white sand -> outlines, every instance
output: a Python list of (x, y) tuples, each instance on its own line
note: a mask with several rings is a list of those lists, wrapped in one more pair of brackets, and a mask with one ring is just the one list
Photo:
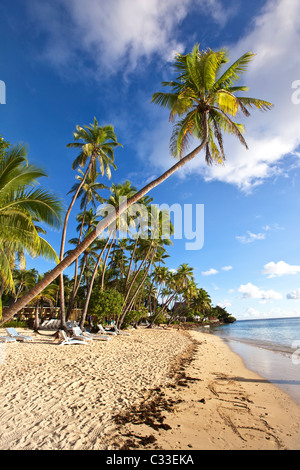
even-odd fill
[[(131, 330), (131, 335), (113, 337), (109, 342), (93, 341), (86, 345), (59, 346), (48, 333), (42, 332), (43, 336), (28, 330), (17, 329), (21, 334), (34, 336), (34, 343), (12, 343), (0, 344), (3, 359), (0, 364), (0, 381), (1, 385), (0, 406), (0, 449), (106, 449), (105, 435), (115, 427), (111, 421), (111, 416), (138, 400), (143, 399), (145, 389), (158, 385), (165, 380), (174, 355), (181, 353), (189, 343), (188, 339), (171, 330)], [(0, 335), (6, 335), (3, 329)]]
[[(152, 435), (153, 442), (139, 448), (158, 449), (300, 449), (300, 408), (283, 392), (254, 373), (246, 369), (240, 357), (233, 353), (219, 337), (192, 331), (184, 334), (175, 330), (131, 330), (131, 336), (118, 336), (107, 342), (94, 341), (87, 345), (59, 346), (50, 336), (33, 334), (28, 330), (17, 330), (21, 333), (34, 335), (34, 343), (0, 344), (0, 381), (1, 385), (0, 408), (0, 449), (100, 449), (120, 449), (128, 439), (128, 432), (140, 437)], [(154, 429), (148, 424), (133, 425), (129, 423), (118, 428), (112, 417), (128, 410), (135, 405), (151, 399), (151, 389), (162, 386), (166, 400), (174, 400), (174, 409), (163, 413), (169, 429)], [(174, 380), (170, 371), (180, 356), (191, 347), (193, 340), (196, 347), (195, 353), (191, 361), (185, 364), (184, 374), (194, 380), (187, 381), (185, 387), (167, 388)]]

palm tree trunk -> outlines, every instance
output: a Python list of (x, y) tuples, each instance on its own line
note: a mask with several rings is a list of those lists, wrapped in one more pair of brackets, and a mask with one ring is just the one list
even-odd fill
[[(112, 239), (108, 249), (107, 252), (104, 263), (103, 268), (103, 270), (101, 280), (101, 287), (102, 291), (104, 288), (104, 284), (105, 274), (108, 257), (110, 252), (116, 235), (116, 231), (114, 230), (111, 235), (112, 237)], [(111, 237), (108, 237), (108, 241), (110, 238)]]
[(163, 314), (168, 306), (175, 297), (177, 295), (178, 291), (176, 290), (174, 294), (172, 294), (168, 300), (167, 300), (163, 306), (162, 310), (157, 313), (157, 315), (155, 315), (151, 322), (150, 327), (152, 327), (155, 321), (161, 313), (162, 314)]
[(118, 327), (120, 328), (124, 320), (127, 313), (129, 312), (133, 305), (136, 297), (139, 292), (141, 288), (144, 284), (148, 275), (150, 267), (153, 261), (155, 254), (155, 250), (154, 250), (150, 260), (149, 263), (148, 267), (145, 271), (145, 274), (142, 280), (134, 293), (132, 298), (129, 303), (125, 308), (118, 323)]
[[(63, 228), (61, 241), (60, 256), (60, 262), (63, 262), (64, 255), (66, 236), (67, 226), (70, 214), (73, 207), (78, 196), (79, 192), (84, 184), (92, 163), (92, 158), (89, 164), (83, 177), (81, 182), (72, 198), (70, 205), (65, 216)], [(64, 292), (63, 270), (60, 273), (59, 285), (60, 289), (60, 304), (61, 324), (61, 328), (66, 329), (65, 305)]]
[(37, 332), (39, 327), (39, 307), (40, 301), (38, 300), (36, 305), (35, 314), (34, 327), (34, 331)]
[(132, 279), (126, 294), (124, 301), (124, 306), (125, 306), (134, 283), (143, 266), (146, 262), (149, 256), (153, 246), (153, 243), (151, 243), (149, 248), (142, 262), (139, 267), (136, 271)]
[(80, 328), (83, 329), (84, 325), (84, 324), (88, 310), (89, 303), (93, 287), (94, 282), (98, 269), (102, 256), (107, 246), (110, 239), (109, 236), (107, 240), (107, 241), (100, 253), (96, 264), (93, 273), (89, 287), (87, 294), (83, 311), (82, 316), (80, 322)]
[(130, 262), (128, 269), (127, 275), (126, 278), (124, 290), (127, 286), (130, 274), (132, 264), (135, 252), (137, 247), (138, 239), (139, 237), (137, 236), (134, 246), (134, 247), (132, 251)]
[(76, 283), (76, 288), (74, 294), (70, 300), (68, 307), (66, 316), (66, 320), (68, 320), (72, 312), (73, 308), (77, 293), (81, 283), (86, 265), (87, 261), (87, 255), (85, 254), (79, 277), (79, 279)]
[(128, 200), (127, 204), (122, 206), (122, 209), (117, 209), (114, 213), (112, 212), (100, 222), (94, 230), (52, 270), (47, 273), (42, 280), (38, 283), (5, 312), (5, 315), (0, 323), (0, 326), (6, 321), (10, 319), (24, 307), (37, 295), (55, 279), (71, 264), (78, 258), (97, 237), (101, 233), (112, 223), (116, 220), (119, 215), (127, 210), (132, 205), (139, 201), (140, 198), (162, 183), (196, 156), (206, 145), (208, 137), (208, 133), (207, 122), (206, 125), (205, 137), (200, 145), (174, 165), (159, 177), (148, 184)]
[[(77, 258), (75, 262), (74, 277), (74, 282), (72, 291), (67, 311), (66, 318), (68, 319), (70, 315), (73, 308), (75, 297), (79, 286), (77, 276), (78, 270), (78, 266), (79, 258)], [(86, 200), (84, 208), (83, 217), (78, 238), (78, 244), (80, 243), (83, 231), (83, 228), (85, 220), (85, 215), (86, 213), (88, 200)]]
[(5, 280), (0, 278), (1, 283), (0, 288), (0, 322), (2, 319), (2, 314), (3, 310), (2, 297), (4, 292), (5, 286)]

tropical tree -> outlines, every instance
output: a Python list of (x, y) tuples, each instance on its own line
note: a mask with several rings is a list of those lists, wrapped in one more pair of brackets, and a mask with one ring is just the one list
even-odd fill
[(212, 312), (212, 316), (216, 317), (220, 322), (227, 323), (232, 323), (236, 321), (235, 317), (234, 317), (229, 313), (227, 312), (226, 308), (221, 307), (217, 305), (218, 306), (213, 307)]
[(15, 287), (15, 291), (12, 293), (14, 298), (14, 302), (18, 301), (19, 296), (25, 291), (31, 288), (36, 282), (37, 277), (38, 273), (36, 269), (32, 269), (28, 270), (24, 269), (18, 269), (20, 270), (15, 270), (13, 273), (13, 278)]
[[(110, 214), (99, 223), (96, 229), (87, 236), (74, 251), (67, 256), (43, 281), (36, 289), (14, 305), (8, 311), (7, 316), (11, 317), (21, 309), (34, 295), (37, 290), (41, 290), (56, 277), (80, 255), (92, 241), (129, 207), (137, 202), (151, 190), (159, 185), (198, 155), (204, 148), (207, 164), (224, 162), (225, 157), (223, 142), (223, 133), (229, 133), (237, 136), (243, 145), (248, 146), (243, 136), (244, 127), (233, 119), (240, 113), (248, 117), (251, 109), (255, 108), (263, 111), (268, 110), (273, 106), (269, 102), (255, 98), (239, 96), (249, 88), (237, 84), (255, 54), (248, 52), (243, 55), (223, 72), (223, 65), (229, 61), (228, 52), (224, 49), (215, 52), (209, 49), (202, 52), (197, 44), (191, 53), (185, 55), (177, 54), (174, 63), (176, 76), (174, 80), (167, 82), (163, 82), (163, 86), (171, 88), (169, 92), (160, 92), (153, 95), (152, 102), (170, 108), (170, 119), (174, 122), (174, 126), (170, 144), (172, 154), (178, 157), (179, 161), (160, 176), (145, 186), (130, 198), (128, 202), (114, 214)], [(192, 138), (201, 142), (193, 150), (184, 156), (188, 144)]]
[[(171, 223), (169, 210), (161, 210), (155, 205), (151, 205), (151, 209), (149, 205), (147, 210), (151, 211), (151, 223), (148, 227), (148, 235), (147, 239), (141, 239), (136, 253), (141, 262), (132, 277), (124, 295), (125, 299), (122, 315), (119, 319), (119, 325), (120, 327), (126, 315), (132, 308), (135, 300), (147, 279), (151, 268), (155, 261), (156, 254), (158, 250), (162, 251), (163, 245), (169, 245), (172, 243), (170, 238), (174, 231), (173, 223)], [(135, 289), (133, 294), (131, 294), (135, 281), (141, 272), (144, 273)]]
[[(99, 126), (95, 117), (94, 123), (84, 127), (76, 126), (76, 130), (73, 135), (75, 142), (67, 144), (67, 148), (77, 148), (81, 151), (74, 161), (72, 168), (76, 170), (79, 166), (83, 168), (87, 165), (86, 171), (83, 175), (79, 184), (76, 189), (73, 186), (74, 194), (65, 216), (62, 234), (60, 253), (60, 260), (62, 263), (64, 256), (67, 226), (71, 211), (79, 194), (85, 183), (88, 176), (95, 181), (97, 170), (97, 163), (99, 163), (101, 175), (106, 174), (109, 179), (111, 178), (111, 167), (116, 168), (114, 161), (114, 149), (120, 145), (117, 141), (113, 126), (109, 125), (103, 127)], [(60, 295), (61, 319), (62, 327), (66, 329), (65, 316), (65, 311), (64, 288), (62, 270), (60, 276)], [(73, 261), (79, 257), (77, 255)]]
[[(35, 306), (35, 314), (34, 327), (34, 331), (38, 331), (39, 327), (39, 316), (40, 310), (42, 310), (44, 304), (46, 303), (53, 307), (55, 302), (56, 295), (58, 288), (58, 286), (53, 283), (51, 284), (50, 284), (41, 292), (33, 299), (31, 303)], [(36, 282), (40, 282), (42, 279), (42, 277), (39, 273), (37, 276)]]
[[(42, 256), (47, 259), (58, 262), (57, 254), (48, 242), (39, 234), (45, 231), (37, 226), (37, 222), (44, 223), (51, 227), (56, 228), (60, 227), (62, 212), (62, 203), (55, 195), (41, 187), (37, 187), (39, 179), (43, 176), (47, 176), (46, 172), (40, 168), (28, 163), (26, 147), (21, 144), (7, 148), (0, 153), (0, 266), (1, 294), (6, 289), (14, 290), (13, 268), (18, 260), (23, 267), (26, 252), (32, 257)], [(2, 311), (0, 305), (0, 316)]]
[[(162, 294), (166, 293), (166, 299), (163, 305), (161, 310), (152, 318), (150, 327), (154, 324), (156, 319), (159, 314), (164, 314), (169, 307), (172, 302), (179, 298), (181, 294), (184, 294), (190, 283), (193, 279), (193, 268), (186, 263), (182, 263), (177, 269), (175, 273), (168, 272), (166, 282)], [(172, 319), (172, 315), (170, 315), (169, 323)]]
[[(86, 223), (87, 208), (89, 204), (93, 204), (91, 209), (88, 213), (89, 217), (88, 227), (92, 226), (92, 220), (95, 220), (95, 215), (92, 209), (96, 207), (98, 203), (103, 203), (104, 199), (100, 196), (99, 191), (104, 189), (108, 189), (108, 187), (98, 182), (97, 179), (100, 173), (87, 174), (84, 185), (81, 184), (84, 176), (83, 172), (79, 169), (80, 174), (76, 176), (78, 183), (75, 183), (69, 193), (76, 193), (80, 185), (81, 187), (78, 193), (78, 198), (81, 198), (80, 207), (82, 211), (77, 218), (81, 223), (79, 228), (78, 245), (80, 242), (84, 231), (84, 227)], [(78, 276), (78, 268), (79, 256), (75, 261), (73, 290), (71, 296), (67, 311), (66, 318), (71, 314), (74, 303), (75, 297), (79, 287)]]
[(209, 314), (212, 308), (211, 301), (211, 299), (208, 293), (205, 289), (201, 288), (200, 288), (191, 300), (190, 304), (193, 311), (203, 318), (208, 314)]

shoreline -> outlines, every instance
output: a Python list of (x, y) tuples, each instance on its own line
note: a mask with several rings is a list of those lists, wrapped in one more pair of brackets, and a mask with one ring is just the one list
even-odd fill
[(300, 365), (292, 363), (292, 352), (282, 351), (281, 349), (269, 348), (250, 342), (223, 338), (224, 341), (234, 353), (238, 354), (243, 361), (245, 367), (258, 374), (265, 379), (274, 384), (286, 393), (300, 406)]
[[(300, 407), (291, 397), (274, 385), (246, 367), (241, 357), (230, 349), (220, 337), (193, 330), (189, 330), (190, 335), (197, 346), (190, 358), (190, 364), (185, 363), (184, 367), (180, 366), (177, 374), (176, 385), (167, 385), (157, 392), (151, 403), (127, 411), (119, 421), (120, 426), (110, 445), (113, 450), (131, 450), (136, 449), (159, 450), (300, 450)], [(150, 409), (156, 417), (156, 421), (145, 422), (145, 412)]]
[(0, 366), (1, 393), (0, 402), (0, 449), (21, 450), (147, 450), (156, 449), (167, 450), (284, 449), (293, 450), (300, 449), (300, 407), (277, 387), (246, 368), (241, 358), (236, 354), (218, 337), (191, 330), (172, 329), (130, 330), (130, 336), (119, 336), (107, 342), (95, 341), (88, 345), (59, 346), (46, 335), (34, 335), (34, 343), (7, 344), (6, 359)]

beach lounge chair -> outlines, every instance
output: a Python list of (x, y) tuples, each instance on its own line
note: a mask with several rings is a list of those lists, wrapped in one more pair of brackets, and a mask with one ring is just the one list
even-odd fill
[(83, 341), (85, 340), (89, 340), (90, 341), (94, 339), (91, 337), (85, 336), (84, 332), (82, 331), (80, 327), (73, 327), (72, 330), (72, 334), (73, 334), (72, 338)]
[(88, 339), (102, 340), (103, 341), (111, 340), (111, 337), (103, 334), (103, 335), (98, 333), (96, 334), (91, 334), (90, 332), (84, 331), (82, 335)]
[(56, 330), (60, 328), (61, 324), (61, 320), (53, 319), (48, 319), (50, 320), (46, 320), (39, 326), (39, 330)]
[(116, 325), (113, 324), (111, 328), (118, 334), (116, 335), (125, 335), (130, 336), (130, 333), (128, 332), (122, 331), (117, 328)]
[(68, 321), (67, 320), (66, 325), (68, 329), (69, 330), (71, 331), (74, 327), (78, 327), (79, 325), (80, 324), (76, 321)]
[(110, 331), (106, 329), (103, 328), (101, 324), (99, 324), (97, 325), (99, 329), (99, 333), (106, 335), (112, 335), (117, 336), (117, 333), (114, 331)]
[(15, 339), (15, 340), (24, 342), (29, 341), (33, 341), (33, 338), (29, 336), (24, 336), (19, 334), (15, 329), (16, 328), (9, 327), (11, 328), (6, 328), (6, 331), (9, 336), (10, 337)]
[(1, 343), (5, 342), (3, 343), (10, 342), (16, 342), (16, 339), (12, 337), (6, 336), (0, 336), (0, 341)]
[(65, 331), (64, 330), (60, 330), (59, 329), (58, 334), (60, 340), (60, 344), (58, 345), (76, 344), (88, 344), (87, 342), (80, 340), (75, 339), (68, 337)]

